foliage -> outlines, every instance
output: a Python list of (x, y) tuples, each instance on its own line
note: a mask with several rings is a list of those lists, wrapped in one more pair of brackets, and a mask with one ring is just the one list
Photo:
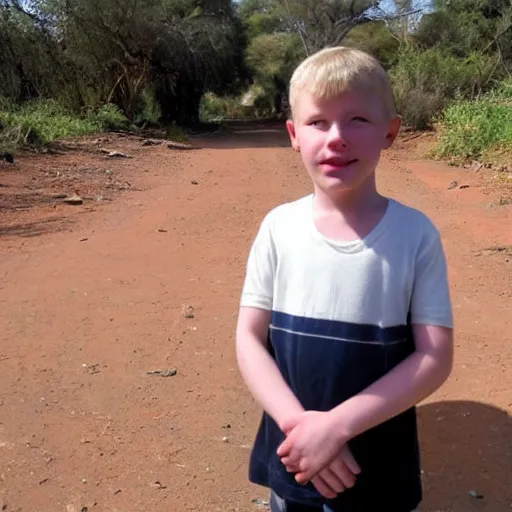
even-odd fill
[(231, 0), (147, 0), (127, 3), (122, 0), (43, 0), (34, 1), (0, 0), (0, 57), (4, 63), (0, 86), (0, 93), (19, 102), (37, 98), (57, 98), (59, 102), (76, 110), (86, 107), (96, 108), (105, 103), (115, 103), (130, 120), (149, 118), (154, 120), (158, 113), (148, 95), (158, 104), (161, 118), (166, 122), (175, 121), (186, 123), (197, 121), (200, 97), (207, 89), (222, 90), (238, 87), (244, 77), (243, 58), (245, 45), (243, 27), (234, 14)]
[(253, 85), (240, 96), (226, 96), (220, 97), (211, 92), (204, 95), (201, 102), (200, 115), (200, 120), (207, 123), (212, 122), (220, 122), (226, 120), (237, 120), (267, 118), (274, 116), (276, 114), (273, 102), (273, 97), (269, 97), (268, 92), (261, 85)]
[(134, 110), (134, 123), (138, 125), (146, 125), (144, 124), (156, 125), (162, 117), (162, 110), (159, 104), (156, 100), (154, 90), (149, 86), (144, 87), (138, 96), (138, 100), (135, 105)]
[(461, 160), (484, 157), (488, 154), (506, 147), (512, 148), (512, 79), (500, 84), (498, 88), (480, 97), (476, 101), (461, 100), (453, 102), (442, 113), (439, 119), (439, 142), (435, 153), (441, 157), (451, 156), (457, 157)]
[(47, 144), (57, 139), (74, 136), (79, 136), (127, 127), (128, 122), (117, 106), (110, 104), (105, 104), (97, 112), (90, 111), (80, 117), (53, 100), (44, 100), (28, 102), (20, 106), (16, 106), (4, 99), (0, 104), (0, 151), (12, 150), (19, 146)]
[[(398, 107), (406, 124), (418, 128), (430, 128), (441, 112), (455, 112), (466, 101), (478, 98), (478, 109), (491, 85), (512, 76), (512, 5), (509, 0), (433, 0), (426, 11), (427, 3), (408, 0), (189, 0), (0, 0), (0, 109), (4, 125), (1, 137), (16, 141), (45, 141), (64, 134), (123, 126), (128, 121), (138, 126), (161, 125), (177, 130), (177, 126), (193, 125), (201, 119), (236, 118), (250, 116), (282, 115), (286, 110), (288, 80), (297, 64), (307, 55), (323, 47), (341, 44), (358, 47), (374, 55), (389, 71), (395, 87)], [(487, 107), (503, 122), (508, 119), (496, 111)], [(463, 119), (467, 109), (456, 113), (454, 118)]]
[(359, 26), (351, 30), (345, 39), (344, 44), (348, 46), (356, 47), (374, 56), (386, 69), (390, 69), (396, 62), (398, 58), (400, 47), (400, 41), (387, 24), (382, 21), (375, 21)]
[(238, 14), (244, 25), (247, 37), (249, 41), (262, 34), (271, 34), (277, 32), (283, 31), (285, 26), (283, 19), (276, 8), (276, 4), (269, 0), (244, 0), (239, 5)]
[(433, 47), (439, 47), (456, 56), (463, 58), (473, 53), (495, 54), (499, 59), (496, 71), (506, 74), (512, 70), (512, 5), (509, 0), (436, 0), (436, 11), (425, 15), (422, 19), (414, 36), (416, 41), (424, 48)]
[(378, 0), (360, 0), (356, 1), (342, 0), (275, 0), (276, 9), (285, 23), (289, 32), (294, 32), (299, 35), (307, 53), (312, 53), (325, 47), (339, 45), (353, 28), (378, 18), (379, 14), (378, 8), (382, 2)]
[(288, 83), (295, 68), (305, 56), (301, 47), (299, 38), (296, 34), (280, 33), (262, 34), (252, 40), (247, 50), (247, 63), (252, 71), (256, 83), (262, 87), (270, 105), (275, 112), (279, 114), (283, 109), (283, 101), (286, 97)]
[(250, 106), (244, 105), (241, 97), (220, 97), (210, 92), (202, 97), (200, 109), (200, 120), (205, 123), (214, 122), (220, 122), (229, 119), (246, 119), (256, 117), (254, 114), (254, 109)]
[(402, 116), (405, 124), (418, 129), (428, 128), (431, 124), (432, 119), (456, 96), (464, 98), (474, 98), (482, 92), (488, 84), (495, 65), (495, 58), (480, 54), (474, 54), (464, 59), (458, 58), (440, 49), (433, 48), (422, 51), (409, 48), (400, 52), (397, 62), (390, 73), (394, 88), (398, 110)]

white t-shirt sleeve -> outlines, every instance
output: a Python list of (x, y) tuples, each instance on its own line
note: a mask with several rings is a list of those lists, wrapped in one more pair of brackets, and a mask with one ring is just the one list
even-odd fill
[(251, 248), (248, 259), (245, 280), (242, 292), (241, 302), (241, 306), (258, 308), (268, 310), (272, 310), (275, 277), (277, 262), (276, 250), (272, 235), (271, 226), (271, 217), (269, 213), (263, 220)]
[(434, 227), (424, 238), (419, 249), (415, 266), (415, 275), (411, 303), (411, 323), (416, 324), (423, 324), (453, 327), (452, 309), (448, 281), (446, 260), (440, 235)]

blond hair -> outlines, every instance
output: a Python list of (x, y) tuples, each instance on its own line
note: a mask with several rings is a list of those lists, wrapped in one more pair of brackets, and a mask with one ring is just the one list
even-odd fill
[(295, 70), (290, 81), (289, 94), (289, 100), (292, 113), (301, 93), (306, 92), (321, 100), (328, 100), (349, 91), (361, 90), (379, 95), (382, 99), (387, 114), (391, 118), (397, 115), (394, 96), (390, 81), (386, 72), (376, 59), (363, 51), (354, 48), (344, 47), (331, 47), (319, 51), (305, 59)]

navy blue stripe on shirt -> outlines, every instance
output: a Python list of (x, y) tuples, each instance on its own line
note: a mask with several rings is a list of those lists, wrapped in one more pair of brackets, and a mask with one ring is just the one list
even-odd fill
[(340, 321), (312, 318), (301, 316), (296, 316), (280, 312), (273, 311), (272, 316), (271, 330), (275, 330), (287, 332), (291, 334), (301, 335), (312, 337), (333, 339), (346, 342), (355, 342), (381, 345), (386, 343), (386, 345), (403, 342), (407, 340), (409, 333), (409, 328), (406, 324), (387, 327), (380, 327), (376, 325), (366, 324), (359, 324)]

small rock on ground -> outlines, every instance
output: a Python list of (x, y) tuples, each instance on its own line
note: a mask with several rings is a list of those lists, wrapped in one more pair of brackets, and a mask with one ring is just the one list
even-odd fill
[(163, 377), (171, 377), (176, 375), (178, 370), (174, 369), (167, 369), (165, 370), (156, 370), (148, 372), (146, 373), (149, 375), (157, 375)]
[(183, 304), (181, 308), (182, 315), (186, 318), (189, 319), (195, 318), (195, 312), (193, 307), (187, 304)]
[(266, 500), (258, 498), (256, 498), (252, 500), (252, 503), (260, 507), (267, 507), (269, 506), (269, 502)]
[(63, 201), (67, 204), (74, 205), (79, 205), (83, 204), (83, 199), (79, 196), (75, 194), (74, 195), (66, 197)]
[(167, 145), (168, 148), (171, 149), (190, 150), (194, 149), (193, 147), (187, 144), (180, 143), (174, 142), (169, 142)]
[(142, 142), (142, 146), (150, 146), (163, 144), (161, 140), (151, 139), (147, 139)]

